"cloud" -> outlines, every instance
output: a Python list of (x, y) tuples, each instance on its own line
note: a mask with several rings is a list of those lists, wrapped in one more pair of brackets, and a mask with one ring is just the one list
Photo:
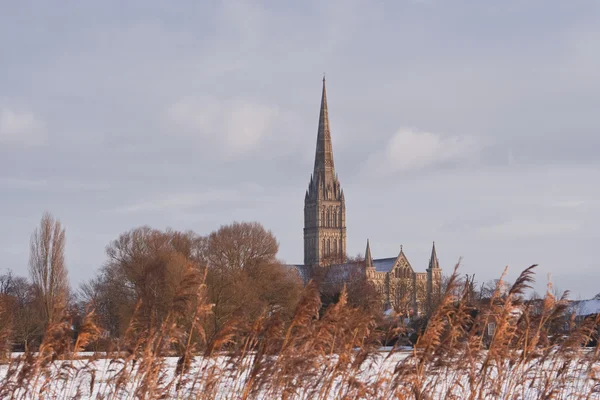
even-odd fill
[(4, 177), (0, 177), (0, 188), (16, 189), (35, 190), (39, 190), (44, 189), (48, 187), (48, 183), (46, 180), (38, 179), (27, 179)]
[(223, 192), (213, 191), (207, 193), (203, 196), (197, 193), (181, 193), (168, 195), (140, 202), (126, 206), (117, 208), (111, 211), (118, 213), (137, 213), (162, 211), (192, 207), (208, 203), (206, 202), (223, 200), (224, 196)]
[(105, 191), (110, 189), (110, 185), (106, 183), (75, 180), (71, 179), (34, 179), (7, 177), (0, 177), (0, 188), (5, 188), (13, 190), (46, 191), (57, 192), (64, 191)]
[(242, 103), (232, 108), (227, 115), (228, 119), (225, 125), (225, 136), (227, 148), (234, 154), (242, 154), (248, 151), (255, 149), (264, 137), (268, 134), (278, 112), (273, 108), (262, 105), (247, 103)]
[(6, 107), (0, 107), (0, 144), (12, 145), (29, 147), (32, 146), (39, 146), (45, 144), (46, 140), (45, 128), (43, 123), (39, 120), (30, 112), (19, 112)]
[(222, 101), (212, 98), (204, 98), (202, 99), (189, 99), (181, 100), (169, 106), (166, 112), (167, 121), (175, 126), (178, 134), (189, 137), (200, 138), (206, 143), (216, 145), (217, 149), (224, 152), (228, 156), (234, 158), (251, 152), (257, 149), (263, 141), (271, 132), (278, 115), (278, 108), (245, 100)]
[(526, 220), (512, 220), (500, 224), (484, 227), (479, 230), (480, 234), (485, 237), (495, 238), (519, 239), (555, 235), (566, 235), (574, 233), (580, 230), (581, 226), (578, 222), (545, 222)]
[(387, 174), (425, 169), (438, 165), (467, 160), (476, 154), (482, 146), (475, 138), (466, 136), (448, 136), (427, 132), (423, 132), (412, 129), (402, 128), (388, 140), (384, 148), (370, 156), (366, 163), (368, 169), (379, 174)]
[(179, 211), (218, 204), (229, 204), (244, 201), (246, 196), (256, 196), (264, 193), (264, 189), (253, 183), (243, 183), (237, 186), (220, 188), (207, 188), (203, 190), (180, 190), (170, 194), (155, 196), (147, 200), (116, 208), (108, 212), (116, 213), (136, 213), (174, 211)]
[(574, 200), (567, 200), (557, 201), (552, 203), (552, 206), (562, 208), (578, 208), (586, 204), (586, 201), (582, 200), (572, 199)]

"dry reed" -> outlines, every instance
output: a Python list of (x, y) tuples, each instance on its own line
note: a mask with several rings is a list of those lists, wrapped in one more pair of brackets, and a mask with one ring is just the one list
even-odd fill
[[(395, 348), (383, 354), (378, 350), (384, 338), (401, 333), (402, 327), (392, 327), (393, 332), (378, 329), (378, 318), (348, 304), (345, 288), (338, 302), (322, 312), (319, 289), (314, 281), (307, 285), (291, 320), (286, 322), (276, 311), (265, 312), (255, 320), (232, 319), (209, 341), (202, 327), (211, 311), (202, 277), (191, 273), (183, 279), (165, 319), (145, 331), (139, 313), (135, 312), (124, 338), (112, 352), (83, 359), (77, 355), (97, 339), (99, 330), (94, 323), (94, 312), (88, 312), (76, 341), (71, 340), (71, 329), (67, 319), (49, 325), (39, 351), (11, 359), (1, 368), (0, 399), (44, 398), (153, 399), (163, 398), (196, 399), (232, 398), (239, 399), (343, 399), (366, 398), (389, 399), (513, 399), (556, 398), (585, 399), (600, 398), (600, 347), (583, 347), (598, 336), (600, 315), (581, 321), (569, 316), (566, 295), (555, 299), (550, 286), (540, 305), (523, 300), (533, 280), (534, 265), (524, 271), (506, 294), (501, 293), (502, 278), (490, 299), (484, 304), (473, 304), (468, 292), (470, 282), (459, 279), (458, 265), (450, 278), (446, 292), (411, 352), (402, 352)], [(491, 321), (496, 325), (492, 336), (487, 330)]]

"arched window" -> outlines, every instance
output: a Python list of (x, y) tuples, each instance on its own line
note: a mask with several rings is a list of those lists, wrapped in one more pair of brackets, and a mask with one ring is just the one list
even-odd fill
[(330, 239), (327, 239), (327, 255), (330, 255), (331, 253), (331, 246)]
[(329, 227), (331, 226), (331, 219), (330, 208), (328, 208), (327, 211), (327, 213), (326, 226)]
[(334, 254), (338, 255), (336, 254), (338, 254), (338, 249), (337, 240), (334, 239)]
[(326, 243), (325, 239), (322, 239), (322, 247), (320, 252), (322, 257), (324, 257), (326, 255), (325, 250), (325, 245)]
[(325, 208), (323, 208), (322, 212), (321, 223), (318, 225), (323, 226), (325, 225)]

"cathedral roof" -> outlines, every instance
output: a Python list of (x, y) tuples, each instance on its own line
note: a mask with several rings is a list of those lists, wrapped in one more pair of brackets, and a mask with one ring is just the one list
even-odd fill
[(396, 262), (397, 258), (398, 257), (390, 257), (392, 258), (373, 259), (373, 265), (375, 268), (377, 272), (390, 272), (393, 268)]
[[(328, 282), (347, 282), (352, 278), (364, 273), (364, 267), (361, 263), (351, 262), (346, 263), (335, 264), (329, 267), (325, 277)], [(304, 282), (305, 285), (314, 277), (310, 276), (313, 272), (313, 266), (298, 264), (285, 264), (283, 265), (299, 276)]]
[[(411, 272), (412, 268), (402, 249), (398, 256), (394, 257), (374, 259), (371, 256), (370, 244), (367, 240), (367, 246), (365, 254), (365, 264), (352, 262), (333, 265), (330, 272), (330, 279), (338, 280), (342, 280), (346, 278), (355, 271), (356, 267), (362, 265), (365, 267), (373, 267), (377, 272), (388, 273), (392, 271), (397, 264), (407, 266)], [(288, 267), (294, 268), (306, 284), (311, 279), (311, 266), (296, 264), (289, 264)], [(434, 245), (432, 252), (432, 259), (428, 268), (440, 268)], [(417, 272), (416, 275), (425, 275), (425, 272)]]
[(301, 264), (284, 264), (284, 266), (288, 267), (292, 271), (293, 271), (298, 274), (299, 277), (303, 280), (304, 284), (306, 284), (310, 281), (311, 277), (311, 273), (312, 271), (310, 267), (310, 266), (305, 265)]
[[(376, 270), (378, 272), (383, 272), (387, 273), (392, 271), (396, 265), (407, 265), (411, 271), (412, 269), (410, 263), (406, 257), (403, 251), (402, 246), (399, 254), (395, 257), (376, 259), (371, 258), (371, 253), (369, 243), (367, 240), (366, 260), (371, 259), (372, 265)], [(368, 266), (368, 260), (367, 263)]]

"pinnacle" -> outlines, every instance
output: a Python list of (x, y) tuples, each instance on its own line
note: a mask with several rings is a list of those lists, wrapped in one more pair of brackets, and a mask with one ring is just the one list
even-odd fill
[(429, 264), (429, 269), (440, 268), (439, 266), (439, 262), (437, 257), (435, 245), (435, 242), (433, 242), (432, 251)]
[(335, 175), (331, 137), (329, 120), (328, 115), (328, 110), (326, 89), (325, 80), (323, 79), (322, 95), (321, 102), (319, 119), (316, 151), (314, 169), (314, 175), (321, 173), (325, 173), (327, 181), (332, 180)]
[(366, 267), (372, 267), (372, 258), (371, 254), (370, 247), (369, 239), (367, 239), (367, 243), (365, 253), (365, 261)]

